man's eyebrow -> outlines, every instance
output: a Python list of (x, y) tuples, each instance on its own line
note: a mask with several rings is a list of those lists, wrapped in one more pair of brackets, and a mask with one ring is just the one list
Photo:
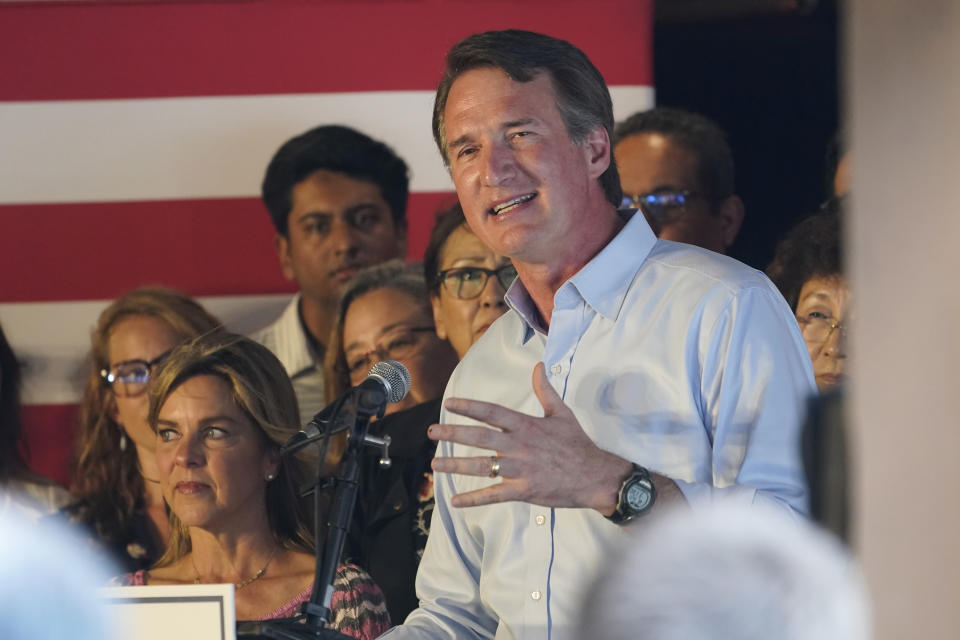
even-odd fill
[(374, 209), (378, 210), (382, 208), (376, 201), (363, 201), (348, 206), (345, 211), (346, 214), (350, 214), (369, 209)]
[(301, 215), (297, 218), (297, 222), (302, 222), (306, 220), (313, 219), (320, 219), (333, 217), (331, 213), (324, 211), (311, 211), (305, 213)]
[[(521, 118), (504, 122), (501, 126), (502, 129), (507, 129), (525, 126), (536, 123), (535, 118)], [(464, 145), (469, 142), (472, 138), (466, 134), (448, 143), (448, 148), (452, 148)]]
[(470, 138), (467, 134), (461, 136), (452, 142), (448, 143), (448, 148), (452, 148), (461, 146), (469, 142)]
[(535, 119), (531, 118), (524, 118), (522, 119), (514, 120), (503, 123), (503, 128), (511, 128), (529, 125), (535, 123)]

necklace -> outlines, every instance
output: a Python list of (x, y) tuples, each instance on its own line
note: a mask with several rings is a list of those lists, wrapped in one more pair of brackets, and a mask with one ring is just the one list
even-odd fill
[[(273, 551), (262, 568), (251, 577), (239, 583), (234, 583), (235, 589), (239, 590), (245, 587), (259, 579), (265, 574), (268, 567), (275, 555), (278, 547), (274, 547)], [(191, 553), (191, 562), (196, 576), (194, 580), (194, 584), (201, 584), (201, 580), (198, 569), (196, 567)]]

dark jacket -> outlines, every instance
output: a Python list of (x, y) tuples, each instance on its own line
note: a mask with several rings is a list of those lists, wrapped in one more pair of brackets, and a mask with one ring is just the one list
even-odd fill
[[(389, 450), (393, 465), (387, 470), (378, 467), (380, 452), (372, 448), (366, 450), (362, 468), (357, 506), (348, 539), (348, 556), (367, 570), (385, 594), (391, 619), (394, 624), (400, 624), (419, 603), (415, 591), (415, 578), (433, 511), (431, 463), (437, 444), (426, 437), (426, 429), (439, 420), (441, 399), (437, 398), (389, 416), (370, 425), (369, 433), (376, 436), (390, 435), (393, 440)], [(428, 494), (426, 501), (420, 493), (426, 489)]]

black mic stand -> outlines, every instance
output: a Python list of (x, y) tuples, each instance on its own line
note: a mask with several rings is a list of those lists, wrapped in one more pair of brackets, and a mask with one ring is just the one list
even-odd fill
[[(340, 473), (334, 480), (334, 491), (322, 553), (318, 549), (314, 584), (310, 599), (301, 606), (301, 614), (295, 617), (261, 621), (242, 621), (237, 623), (237, 636), (247, 638), (271, 638), (285, 640), (341, 640), (349, 637), (325, 627), (329, 619), (334, 580), (350, 525), (357, 498), (363, 448), (367, 443), (383, 447), (384, 454), (380, 461), (381, 465), (388, 466), (387, 448), (389, 442), (366, 436), (372, 416), (382, 417), (386, 403), (386, 395), (382, 391), (357, 388), (350, 401), (338, 406), (327, 424), (326, 446), (332, 433), (330, 426), (341, 421), (340, 412), (344, 409), (350, 413), (345, 417), (352, 425), (346, 449), (340, 462)], [(315, 503), (315, 538), (319, 540), (319, 519), (323, 457), (318, 462), (316, 483), (314, 487)], [(283, 450), (284, 456), (305, 446), (309, 440)]]

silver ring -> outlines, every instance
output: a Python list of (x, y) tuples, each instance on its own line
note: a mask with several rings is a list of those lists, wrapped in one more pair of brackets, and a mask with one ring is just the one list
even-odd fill
[(500, 476), (501, 470), (501, 464), (499, 458), (495, 456), (490, 457), (491, 463), (489, 474), (488, 474), (490, 478), (496, 478)]

